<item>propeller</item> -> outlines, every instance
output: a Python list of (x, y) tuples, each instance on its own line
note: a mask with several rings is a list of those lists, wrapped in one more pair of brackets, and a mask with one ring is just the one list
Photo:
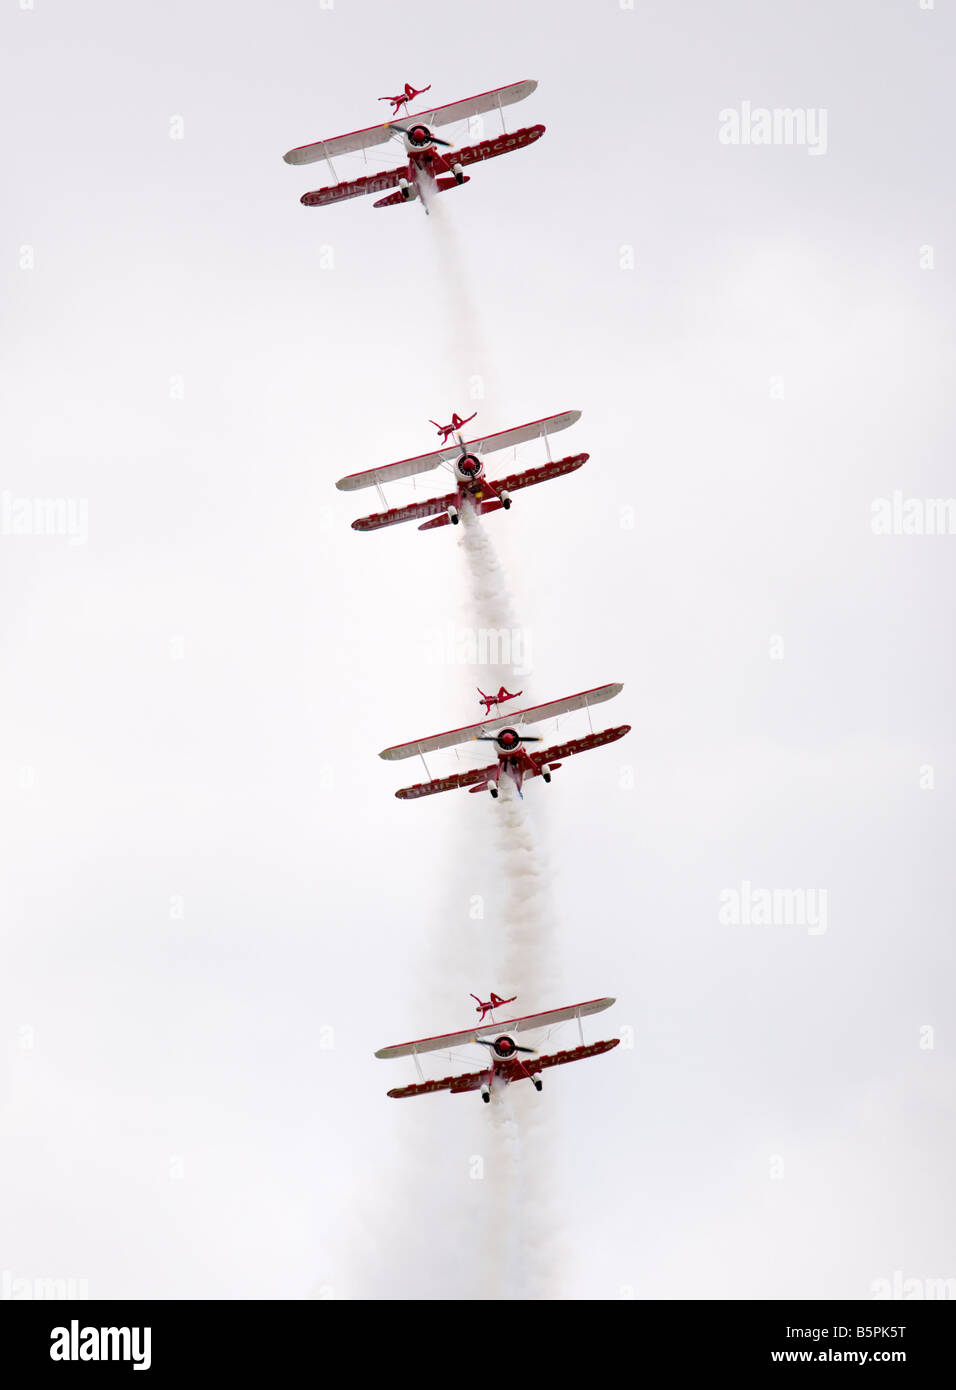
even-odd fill
[[(508, 1051), (510, 1056), (510, 1052), (518, 1052), (534, 1054), (538, 1051), (535, 1048), (522, 1046), (512, 1043)], [(477, 1038), (474, 1040), (481, 1045), (485, 1045), (497, 1051), (498, 1049), (498, 1040), (489, 1040)]]
[[(536, 741), (544, 741), (543, 737), (537, 736), (521, 735), (521, 742)], [(486, 741), (497, 742), (497, 736), (476, 736), (476, 741)]]
[[(420, 128), (426, 131), (431, 142), (444, 147), (452, 148), (451, 143), (433, 135), (433, 133), (427, 127), (423, 126)], [(406, 127), (402, 127), (393, 122), (388, 123), (390, 129), (397, 130), (407, 136), (411, 133)]]

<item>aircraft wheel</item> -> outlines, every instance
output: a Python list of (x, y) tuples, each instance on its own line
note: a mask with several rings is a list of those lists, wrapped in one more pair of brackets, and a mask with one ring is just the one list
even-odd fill
[(512, 498), (507, 498), (502, 501), (502, 505), (503, 509), (507, 510), (511, 508), (512, 502)]
[(551, 782), (551, 772), (547, 772), (542, 774), (543, 780), (546, 784)]
[(482, 1093), (482, 1099), (484, 1103), (490, 1103), (490, 1093), (486, 1091)]
[(489, 790), (492, 798), (497, 799), (499, 794), (497, 788), (491, 787)]
[(543, 1086), (542, 1081), (536, 1078), (532, 1080), (537, 1092), (541, 1093)]

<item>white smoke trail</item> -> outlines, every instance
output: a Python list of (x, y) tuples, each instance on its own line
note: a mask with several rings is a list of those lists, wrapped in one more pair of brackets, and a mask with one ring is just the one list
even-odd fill
[[(490, 1106), (476, 1105), (461, 1121), (462, 1146), (449, 1163), (477, 1160), (482, 1179), (456, 1198), (446, 1180), (435, 1181), (443, 1119), (436, 1110), (434, 1120), (414, 1101), (396, 1117), (402, 1165), (388, 1184), (389, 1200), (371, 1204), (361, 1230), (352, 1230), (362, 1249), (354, 1251), (359, 1296), (394, 1297), (396, 1259), (382, 1261), (383, 1247), (427, 1256), (431, 1268), (421, 1292), (433, 1294), (443, 1282), (450, 1296), (500, 1299), (553, 1294), (555, 1218), (549, 1198), (549, 1167), (556, 1140), (553, 1102), (526, 1085), (494, 1090)], [(508, 785), (495, 806), (483, 807), (491, 821), (490, 852), (482, 869), (502, 884), (501, 912), (475, 930), (462, 922), (465, 879), (459, 872), (448, 875), (448, 913), (425, 934), (421, 982), (427, 992), (454, 1000), (467, 985), (493, 988), (519, 995), (522, 1012), (555, 1002), (548, 992), (554, 973), (553, 914), (549, 901), (547, 860), (541, 836), (525, 805)], [(445, 370), (470, 407), (494, 391), (494, 363), (469, 286), (473, 280), (459, 235), (437, 190), (423, 190), (438, 281), (436, 300), (442, 306)], [(513, 636), (519, 631), (514, 605), (497, 553), (478, 517), (466, 506), (460, 530), (473, 628)], [(516, 674), (514, 647), (502, 662), (475, 671), (482, 688), (517, 688), (526, 673)], [(462, 847), (455, 861), (474, 863), (474, 825), (465, 821), (467, 798), (463, 798), (456, 842)], [(461, 1259), (470, 1244), (468, 1216), (484, 1231), (473, 1247), (474, 1260)], [(438, 1224), (428, 1218), (429, 1209), (443, 1213)], [(469, 1096), (452, 1102), (468, 1111)]]
[(495, 357), (488, 345), (483, 322), (469, 287), (474, 280), (462, 242), (444, 195), (431, 188), (425, 191), (423, 200), (429, 212), (429, 234), (434, 249), (439, 282), (438, 293), (444, 312), (444, 327), (447, 345), (446, 354), (455, 371), (458, 387), (472, 404), (490, 398), (500, 407), (501, 395), (495, 369)]
[[(553, 1102), (524, 1085), (493, 1098), (489, 1199), (494, 1216), (489, 1225), (487, 1268), (492, 1297), (512, 1296), (501, 1285), (521, 1296), (544, 1297), (554, 1293), (556, 1211), (551, 1200), (551, 1158), (556, 1138)], [(540, 824), (509, 783), (502, 783), (499, 799), (489, 810), (492, 819), (495, 870), (504, 889), (500, 920), (500, 943), (494, 987), (519, 996), (521, 1013), (554, 1005), (555, 969), (555, 914), (551, 901), (547, 855)], [(468, 507), (462, 513), (460, 546), (466, 562), (472, 620), (476, 627), (516, 633), (515, 607), (498, 555), (479, 517)], [(513, 690), (514, 662), (490, 673), (488, 688), (495, 688), (500, 679)]]

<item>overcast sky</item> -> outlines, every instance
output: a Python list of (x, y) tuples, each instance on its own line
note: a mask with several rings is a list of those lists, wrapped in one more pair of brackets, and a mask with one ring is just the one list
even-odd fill
[[(499, 990), (500, 847), (490, 798), (457, 794), (404, 804), (391, 796), (409, 767), (378, 760), (379, 748), (476, 718), (472, 670), (435, 654), (471, 618), (458, 533), (349, 530), (376, 496), (335, 492), (336, 477), (426, 450), (455, 409), (489, 432), (570, 408), (583, 419), (555, 443), (590, 462), (487, 519), (533, 659), (523, 688), (536, 701), (616, 680), (625, 691), (600, 717), (634, 731), (526, 791), (551, 886), (549, 980), (528, 1008), (616, 995), (587, 1033), (633, 1044), (549, 1075), (542, 1096), (511, 1088), (531, 1139), (523, 1157), (544, 1237), (533, 1291), (572, 1297), (865, 1297), (880, 1279), (954, 1277), (953, 777), (954, 535), (873, 534), (874, 501), (953, 496), (953, 36), (948, 6), (842, 0), (437, 4), (364, 0), (121, 4), (10, 0), (0, 21), (6, 133), (0, 565), (3, 966), (0, 975), (0, 1269), (15, 1279), (77, 1278), (97, 1297), (491, 1296), (502, 1205), (486, 1110), (473, 1096), (386, 1100), (412, 1069), (372, 1057), (383, 1044), (468, 1025), (474, 993)], [(540, 87), (507, 121), (548, 127), (534, 147), (476, 167), (431, 223), (418, 205), (373, 211), (369, 198), (308, 210), (297, 199), (328, 174), (284, 165), (285, 149), (383, 119), (378, 97), (410, 81), (441, 103), (528, 77)], [(758, 108), (803, 112), (807, 143), (728, 142)], [(811, 892), (815, 921), (761, 923), (753, 892)], [(57, 502), (69, 534), (30, 534), (36, 500)]]

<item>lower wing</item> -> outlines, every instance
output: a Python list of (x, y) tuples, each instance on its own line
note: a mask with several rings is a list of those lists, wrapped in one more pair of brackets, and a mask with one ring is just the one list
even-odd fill
[(546, 463), (519, 473), (513, 474), (495, 482), (496, 487), (507, 492), (511, 492), (549, 480), (577, 470), (588, 460), (589, 454), (583, 453)]
[(538, 140), (546, 130), (542, 124), (508, 133), (503, 133), (472, 146), (467, 146), (457, 151), (452, 151), (448, 156), (449, 163), (465, 166), (504, 154), (531, 144)]
[(395, 796), (400, 799), (415, 799), (437, 793), (465, 787), (483, 786), (491, 775), (497, 770), (497, 764), (480, 769), (473, 769), (463, 773), (452, 774), (447, 777), (408, 787), (396, 791)]
[(473, 1073), (459, 1076), (427, 1081), (389, 1090), (387, 1095), (392, 1098), (405, 1098), (449, 1089), (452, 1094), (473, 1091), (480, 1087), (483, 1079), (483, 1073)]
[(447, 513), (447, 508), (456, 502), (456, 494), (449, 494), (448, 496), (410, 504), (381, 513), (359, 518), (352, 523), (352, 529), (359, 531), (369, 531), (404, 522), (434, 516), (440, 513)]
[[(587, 452), (547, 463), (506, 477), (495, 482), (496, 487), (506, 492), (511, 492), (555, 478), (580, 468), (589, 458)], [(451, 519), (447, 509), (449, 504), (455, 501), (455, 496), (450, 496), (441, 508), (436, 508), (432, 519), (420, 526), (419, 530), (428, 530), (450, 524)], [(502, 509), (502, 503), (494, 498), (478, 502), (478, 510), (481, 515)], [(396, 520), (405, 520), (405, 516), (397, 516)], [(383, 521), (378, 524), (390, 524)]]
[(557, 745), (542, 752), (529, 755), (536, 767), (537, 772), (541, 771), (545, 765), (555, 760), (559, 760), (616, 741), (632, 730), (630, 725), (622, 725), (596, 733), (592, 733), (582, 738), (570, 740), (563, 744)]
[(537, 1057), (521, 1062), (511, 1059), (497, 1064), (497, 1072), (509, 1082), (519, 1080), (527, 1073), (534, 1074), (548, 1068), (602, 1054), (617, 1046), (620, 1040), (615, 1038), (590, 1044), (584, 1044), (572, 1049)]
[(299, 202), (306, 206), (320, 206), (359, 196), (383, 191), (397, 186), (402, 178), (406, 177), (406, 167), (362, 177), (353, 181), (340, 183), (303, 194)]

